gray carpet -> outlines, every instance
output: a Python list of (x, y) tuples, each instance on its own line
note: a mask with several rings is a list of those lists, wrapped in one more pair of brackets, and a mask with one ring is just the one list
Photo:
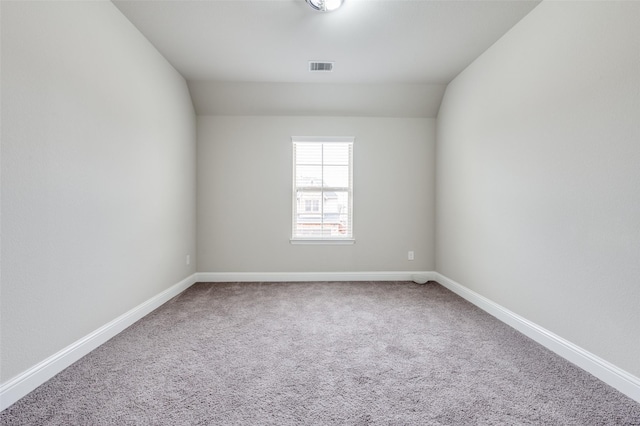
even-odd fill
[(420, 285), (404, 282), (317, 283), (199, 283), (118, 335), (0, 414), (0, 423), (10, 425), (267, 425), (416, 425), (503, 425), (508, 424), (591, 425), (640, 425), (640, 405), (527, 338), (437, 284)]

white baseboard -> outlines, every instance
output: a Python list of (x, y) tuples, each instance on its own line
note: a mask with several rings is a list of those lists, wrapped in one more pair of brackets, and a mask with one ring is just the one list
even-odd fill
[(635, 401), (640, 402), (640, 379), (559, 336), (520, 316), (458, 283), (438, 273), (433, 273), (432, 278), (442, 285), (533, 340), (542, 345), (611, 386), (623, 393)]
[(303, 272), (281, 273), (197, 273), (190, 276), (46, 359), (7, 382), (0, 385), (0, 411), (5, 409), (67, 367), (189, 287), (197, 282), (268, 282), (281, 281), (292, 282), (317, 281), (419, 281), (434, 280), (455, 293), (581, 368), (640, 403), (640, 379), (503, 307), (456, 282), (436, 272), (430, 271), (384, 271), (382, 272), (321, 272), (311, 273)]
[(300, 282), (323, 281), (421, 281), (433, 280), (433, 272), (429, 271), (375, 271), (373, 272), (269, 272), (263, 273), (241, 272), (222, 272), (220, 273), (208, 272), (197, 273), (197, 282)]
[(63, 370), (137, 321), (188, 288), (196, 282), (196, 274), (193, 274), (173, 286), (127, 312), (32, 367), (0, 386), (0, 411), (5, 409)]

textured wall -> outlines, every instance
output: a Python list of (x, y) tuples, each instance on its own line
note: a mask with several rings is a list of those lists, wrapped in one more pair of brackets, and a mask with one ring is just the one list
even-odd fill
[[(435, 119), (330, 117), (228, 117), (198, 116), (198, 271), (206, 272), (313, 272), (433, 270), (434, 166)], [(291, 245), (292, 189), (292, 151), (291, 136), (354, 136), (354, 245), (332, 246)], [(409, 250), (415, 250), (416, 260), (409, 262), (406, 255)]]
[(640, 182), (640, 2), (543, 2), (449, 85), (438, 117), (436, 270), (490, 299), (633, 374), (640, 376)]
[(195, 272), (195, 265), (186, 266), (185, 255), (195, 253), (195, 116), (185, 81), (110, 2), (2, 2), (2, 191), (1, 382), (13, 377)]

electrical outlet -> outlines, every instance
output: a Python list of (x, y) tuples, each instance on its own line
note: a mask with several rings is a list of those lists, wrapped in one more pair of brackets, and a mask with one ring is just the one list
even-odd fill
[(186, 255), (186, 265), (190, 265), (190, 255)]
[(414, 259), (414, 251), (409, 251), (408, 254), (408, 259), (409, 261), (413, 261)]

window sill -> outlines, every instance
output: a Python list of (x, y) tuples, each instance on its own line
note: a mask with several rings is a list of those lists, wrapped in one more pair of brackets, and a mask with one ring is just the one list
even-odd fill
[(355, 244), (355, 239), (290, 239), (290, 243), (296, 245), (350, 245)]

